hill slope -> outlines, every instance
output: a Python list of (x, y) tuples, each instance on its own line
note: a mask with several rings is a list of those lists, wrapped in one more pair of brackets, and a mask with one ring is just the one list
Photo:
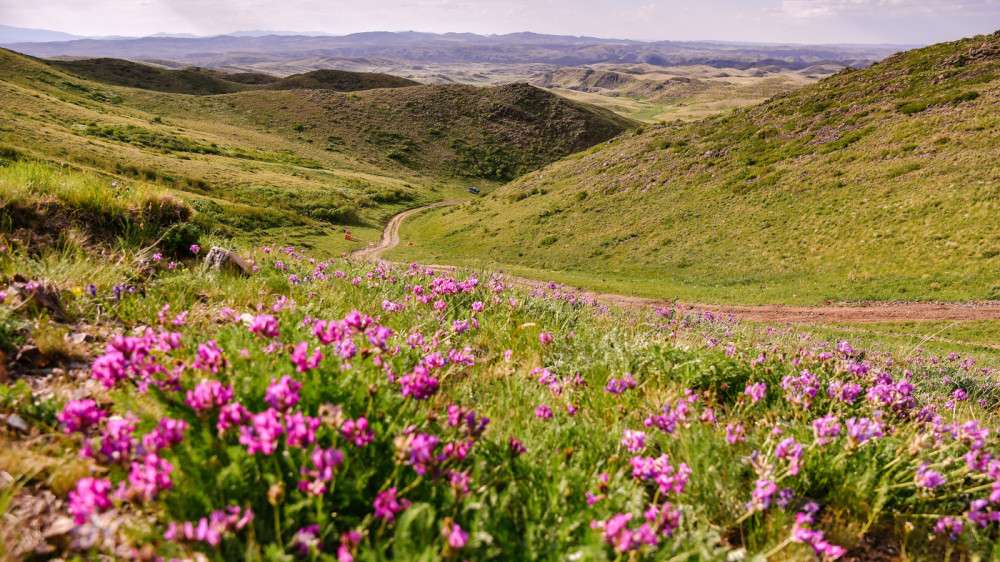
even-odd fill
[(299, 89), (325, 89), (343, 92), (349, 92), (381, 88), (394, 88), (420, 85), (417, 81), (386, 74), (366, 72), (362, 73), (337, 70), (322, 69), (301, 74), (293, 75), (267, 85), (267, 89), (276, 90)]
[(866, 70), (847, 70), (807, 88), (776, 97), (756, 107), (699, 122), (648, 128), (562, 161), (513, 183), (472, 207), (424, 216), (402, 232), (434, 250), (403, 249), (396, 256), (472, 262), (484, 255), (506, 265), (560, 270), (561, 277), (601, 289), (631, 290), (652, 296), (702, 300), (815, 303), (830, 299), (974, 299), (998, 296), (1000, 281), (1000, 224), (996, 220), (1000, 190), (1000, 115), (1000, 34), (932, 46), (896, 55)]
[(495, 179), (508, 179), (617, 134), (633, 123), (609, 112), (567, 100), (528, 86), (486, 89), (427, 87), (376, 90), (346, 94), (322, 90), (250, 91), (220, 95), (192, 96), (113, 86), (79, 78), (43, 62), (0, 49), (0, 143), (12, 147), (26, 158), (48, 160), (114, 175), (121, 179), (144, 179), (181, 191), (203, 218), (210, 218), (229, 231), (277, 235), (300, 244), (333, 244), (325, 249), (338, 252), (355, 248), (363, 242), (346, 242), (332, 228), (349, 224), (360, 238), (377, 237), (382, 223), (393, 214), (409, 206), (456, 195), (446, 192), (474, 182), (485, 187)]
[(80, 77), (110, 85), (172, 93), (203, 95), (230, 93), (264, 88), (274, 90), (305, 89), (325, 89), (344, 92), (380, 88), (392, 88), (419, 85), (418, 82), (386, 74), (325, 70), (320, 70), (281, 78), (259, 73), (227, 73), (195, 66), (178, 69), (167, 69), (120, 59), (108, 58), (92, 58), (94, 59), (41, 61), (50, 65)]

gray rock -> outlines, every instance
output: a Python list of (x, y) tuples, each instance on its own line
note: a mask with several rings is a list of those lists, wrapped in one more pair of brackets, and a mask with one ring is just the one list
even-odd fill
[(6, 417), (6, 424), (13, 429), (23, 433), (28, 433), (29, 429), (28, 425), (23, 418), (16, 414), (12, 414)]
[(226, 270), (247, 275), (253, 274), (253, 266), (248, 262), (233, 252), (229, 250), (219, 247), (212, 247), (208, 253), (204, 261), (205, 267), (218, 270)]

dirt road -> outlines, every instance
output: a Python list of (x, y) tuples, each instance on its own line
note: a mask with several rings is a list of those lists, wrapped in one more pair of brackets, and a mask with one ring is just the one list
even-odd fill
[[(686, 309), (708, 312), (719, 315), (730, 315), (747, 320), (774, 323), (807, 323), (811, 324), (892, 322), (913, 321), (962, 321), (992, 319), (1000, 319), (1000, 301), (985, 301), (961, 303), (893, 301), (887, 302), (846, 303), (839, 306), (806, 307), (800, 306), (772, 305), (747, 306), (702, 304), (698, 303), (677, 303)], [(399, 229), (404, 219), (411, 215), (431, 208), (462, 203), (459, 201), (446, 201), (409, 210), (394, 216), (387, 225), (379, 243), (353, 252), (353, 258), (376, 260), (382, 253), (399, 245)], [(594, 298), (604, 303), (627, 307), (673, 306), (673, 302), (647, 298), (601, 293), (584, 289), (564, 287), (563, 290)], [(545, 287), (549, 283), (515, 276), (512, 281), (523, 287)], [(439, 268), (452, 267), (435, 265)]]
[(463, 203), (461, 201), (450, 200), (436, 203), (408, 210), (393, 216), (385, 228), (379, 243), (362, 248), (351, 253), (351, 257), (358, 259), (366, 259), (375, 260), (384, 252), (397, 246), (400, 242), (399, 235), (399, 229), (404, 219), (411, 215), (433, 208), (458, 204)]

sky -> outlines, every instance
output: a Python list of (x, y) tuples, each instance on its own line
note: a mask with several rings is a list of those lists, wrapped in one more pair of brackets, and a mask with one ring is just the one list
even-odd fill
[(162, 32), (210, 35), (254, 29), (327, 32), (338, 35), (367, 31), (473, 32), (487, 35), (526, 31), (541, 33), (646, 40), (716, 40), (773, 43), (881, 43), (922, 45), (1000, 30), (1000, 0), (317, 0), (0, 0), (0, 25), (46, 29), (88, 36), (108, 35), (141, 36)]

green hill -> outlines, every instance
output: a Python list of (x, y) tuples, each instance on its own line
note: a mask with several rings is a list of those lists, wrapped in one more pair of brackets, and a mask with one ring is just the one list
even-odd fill
[(658, 297), (713, 301), (818, 303), (826, 300), (891, 299), (925, 300), (1000, 298), (1000, 221), (996, 221), (1000, 191), (1000, 112), (1000, 35), (992, 34), (900, 53), (865, 70), (847, 70), (806, 88), (775, 97), (758, 106), (693, 123), (647, 127), (523, 177), (470, 207), (428, 214), (404, 227), (403, 238), (420, 241), (421, 247), (397, 250), (396, 257), (473, 262), (488, 254), (491, 261), (532, 271), (555, 270), (558, 278), (605, 290), (629, 291)]
[(161, 68), (125, 60), (109, 58), (88, 59), (64, 61), (55, 60), (42, 62), (81, 78), (110, 85), (144, 89), (162, 92), (201, 95), (229, 93), (250, 89), (255, 84), (265, 84), (277, 81), (277, 78), (252, 73), (228, 75), (220, 72), (198, 67), (190, 67), (177, 70)]
[(115, 86), (78, 77), (45, 62), (0, 49), (0, 143), (14, 148), (28, 159), (45, 160), (129, 179), (156, 183), (179, 192), (200, 215), (204, 227), (262, 237), (277, 234), (299, 244), (327, 244), (327, 250), (340, 252), (358, 247), (360, 242), (346, 242), (336, 229), (349, 225), (362, 240), (377, 239), (382, 224), (391, 214), (420, 203), (455, 197), (471, 181), (484, 186), (536, 169), (572, 152), (608, 139), (634, 124), (609, 112), (560, 98), (528, 86), (490, 88), (417, 86), (400, 90), (390, 88), (345, 94), (326, 90), (246, 91), (215, 95), (186, 95)]
[(325, 89), (342, 92), (349, 92), (381, 88), (395, 88), (420, 85), (419, 82), (387, 74), (353, 72), (340, 70), (322, 69), (305, 73), (293, 75), (267, 85), (267, 89), (276, 90), (299, 89)]
[(143, 89), (161, 92), (200, 95), (223, 94), (264, 88), (272, 90), (307, 89), (326, 89), (343, 92), (382, 88), (392, 88), (419, 85), (418, 82), (386, 74), (353, 72), (336, 70), (319, 70), (281, 78), (259, 73), (225, 73), (210, 69), (193, 66), (181, 69), (167, 69), (120, 59), (108, 58), (91, 58), (93, 59), (40, 61), (73, 75), (109, 85)]

